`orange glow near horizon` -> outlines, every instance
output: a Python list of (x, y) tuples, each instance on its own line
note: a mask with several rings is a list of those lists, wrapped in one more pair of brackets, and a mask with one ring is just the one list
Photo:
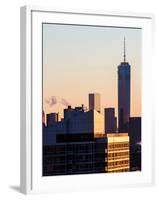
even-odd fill
[(131, 66), (131, 116), (141, 116), (141, 37), (141, 29), (112, 28), (94, 27), (88, 27), (64, 25), (44, 24), (43, 31), (43, 109), (45, 113), (60, 112), (63, 116), (63, 109), (67, 107), (59, 103), (51, 107), (46, 101), (52, 96), (57, 96), (66, 99), (72, 107), (79, 106), (83, 103), (88, 109), (88, 93), (99, 93), (101, 96), (101, 108), (102, 114), (105, 107), (115, 107), (116, 117), (118, 104), (117, 99), (118, 94), (117, 85), (117, 67), (123, 60), (123, 38), (126, 37), (126, 58)]

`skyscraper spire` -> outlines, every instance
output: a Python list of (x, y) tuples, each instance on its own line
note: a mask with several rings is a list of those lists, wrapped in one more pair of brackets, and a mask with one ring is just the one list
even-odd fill
[(125, 36), (124, 38), (124, 64), (126, 61), (126, 49), (125, 40)]

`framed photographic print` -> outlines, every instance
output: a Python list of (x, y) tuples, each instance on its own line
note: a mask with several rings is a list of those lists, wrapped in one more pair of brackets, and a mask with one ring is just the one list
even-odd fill
[(69, 191), (83, 189), (105, 188), (110, 187), (152, 184), (154, 175), (153, 162), (153, 142), (154, 138), (153, 119), (152, 78), (151, 74), (152, 64), (152, 31), (153, 19), (152, 15), (146, 14), (122, 13), (100, 11), (81, 11), (77, 10), (71, 11), (32, 7), (21, 7), (21, 14), (21, 191), (24, 193)]

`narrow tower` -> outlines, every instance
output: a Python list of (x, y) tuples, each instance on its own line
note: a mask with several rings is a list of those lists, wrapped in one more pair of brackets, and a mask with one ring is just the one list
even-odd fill
[(131, 79), (131, 67), (127, 61), (126, 60), (126, 45), (125, 36), (124, 39), (124, 56), (123, 54), (124, 59), (118, 67), (118, 131), (121, 132), (128, 132), (129, 127), (130, 109), (130, 97)]

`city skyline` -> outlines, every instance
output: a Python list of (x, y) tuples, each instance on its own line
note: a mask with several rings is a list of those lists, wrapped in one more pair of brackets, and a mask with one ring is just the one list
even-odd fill
[(43, 103), (42, 122), (43, 132), (42, 136), (43, 140), (43, 176), (96, 173), (109, 173), (135, 171), (141, 171), (141, 146), (142, 142), (141, 133), (141, 40), (141, 30), (113, 27), (105, 27), (43, 24)]
[[(43, 54), (43, 108), (46, 113), (55, 112), (60, 112), (67, 106), (62, 106), (60, 102), (53, 106), (49, 106), (49, 100), (51, 96), (57, 96), (64, 100), (66, 99), (70, 105), (74, 107), (83, 104), (88, 108), (89, 106), (87, 96), (88, 93), (99, 93), (101, 96), (101, 112), (103, 113), (105, 108), (114, 106), (116, 115), (117, 117), (117, 67), (123, 60), (123, 38), (126, 38), (127, 59), (131, 66), (132, 81), (131, 94), (131, 116), (141, 116), (141, 29), (134, 29), (102, 27), (94, 27), (65, 25), (43, 24), (43, 47), (44, 45)], [(65, 30), (65, 35), (61, 33)], [(70, 59), (72, 54), (72, 60)], [(62, 59), (59, 59), (61, 55)], [(97, 47), (93, 50), (91, 49)]]

